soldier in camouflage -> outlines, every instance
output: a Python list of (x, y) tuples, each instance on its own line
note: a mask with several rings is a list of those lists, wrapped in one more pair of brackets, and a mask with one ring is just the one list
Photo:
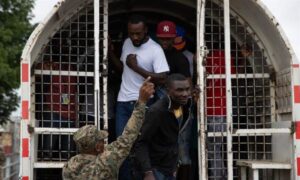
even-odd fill
[(84, 126), (80, 128), (76, 133), (75, 131), (73, 138), (79, 148), (80, 154), (73, 157), (64, 165), (63, 170), (63, 180), (80, 180), (84, 179), (91, 180), (116, 180), (118, 175), (118, 171), (121, 164), (128, 155), (133, 144), (137, 137), (143, 122), (145, 113), (145, 105), (148, 100), (154, 92), (154, 84), (150, 82), (150, 77), (145, 80), (145, 81), (141, 87), (139, 97), (132, 115), (127, 124), (124, 130), (122, 135), (118, 137), (118, 139), (110, 144), (104, 147), (104, 140), (108, 135), (107, 131), (97, 130), (96, 126), (88, 125)]

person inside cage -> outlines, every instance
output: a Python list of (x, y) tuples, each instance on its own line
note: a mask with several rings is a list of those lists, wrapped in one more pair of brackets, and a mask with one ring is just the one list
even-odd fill
[[(192, 119), (186, 126), (184, 130), (179, 134), (179, 142), (178, 140), (179, 146), (179, 163), (177, 173), (177, 180), (188, 180), (192, 179), (195, 175), (197, 173), (194, 173), (192, 167), (194, 168), (194, 164), (198, 163), (196, 158), (197, 154), (197, 148), (196, 150), (192, 147), (194, 146), (193, 137), (193, 131), (197, 131), (196, 128), (197, 127), (195, 119), (195, 109), (196, 109), (194, 105), (193, 104), (191, 111), (192, 111), (191, 115), (191, 119)], [(196, 83), (194, 79), (194, 72), (195, 74), (194, 65), (195, 65), (194, 61), (194, 54), (187, 49), (186, 32), (184, 28), (180, 26), (176, 25), (176, 36), (174, 40), (173, 47), (174, 48), (181, 53), (187, 58), (184, 59), (188, 62), (189, 66), (190, 76), (194, 85)], [(193, 124), (194, 126), (195, 129), (193, 129)]]
[[(179, 143), (183, 142), (181, 134), (186, 132), (186, 129), (193, 119), (192, 107), (196, 99), (192, 98), (190, 81), (182, 74), (175, 73), (167, 77), (166, 84), (167, 95), (160, 99), (150, 106), (146, 114), (144, 123), (139, 137), (133, 149), (134, 157), (134, 164), (135, 170), (134, 175), (135, 179), (154, 180), (163, 180), (167, 179), (171, 180), (176, 179), (176, 176), (178, 165), (182, 165), (180, 161), (183, 160), (182, 155), (179, 159), (179, 154), (181, 150)], [(185, 176), (177, 179), (189, 179), (189, 177)], [(197, 94), (193, 94), (193, 97), (197, 98)]]
[[(38, 100), (41, 102), (42, 107), (37, 109), (41, 109), (41, 117), (38, 117), (39, 121), (39, 126), (46, 128), (74, 128), (78, 126), (77, 107), (77, 77), (70, 75), (62, 75), (62, 71), (71, 71), (72, 69), (71, 65), (66, 63), (62, 63), (56, 62), (49, 60), (44, 60), (40, 63), (38, 63), (36, 69), (40, 69), (43, 75), (39, 77), (40, 79), (38, 80), (41, 86), (40, 91), (42, 92), (36, 92), (42, 94), (42, 98)], [(51, 134), (45, 134), (41, 140), (42, 148), (44, 154), (43, 158), (60, 158), (58, 157), (68, 158), (70, 155), (67, 153), (63, 153), (69, 150), (75, 152), (75, 145), (72, 141), (69, 148), (67, 143), (60, 143), (63, 142), (68, 142), (68, 136), (62, 135), (59, 136)]]
[[(207, 140), (208, 158), (208, 172), (210, 175), (210, 177), (214, 177), (216, 179), (226, 179), (225, 156), (225, 149), (224, 145), (226, 141), (226, 137), (222, 133), (227, 131), (226, 130), (227, 125), (226, 120), (226, 90), (225, 53), (223, 50), (214, 50), (209, 53), (206, 59), (206, 71), (207, 75), (206, 86), (206, 107), (207, 125), (207, 129), (208, 133), (220, 133), (220, 136), (212, 137), (208, 136)], [(231, 73), (234, 74), (237, 72), (233, 66), (233, 59), (231, 59)]]
[[(166, 78), (166, 73), (170, 70), (162, 48), (148, 36), (148, 29), (145, 18), (139, 15), (132, 15), (129, 19), (127, 24), (128, 36), (129, 36), (124, 42), (120, 59), (115, 56), (112, 44), (109, 45), (109, 50), (108, 52), (109, 58), (117, 69), (122, 72), (122, 80), (120, 89), (117, 100), (116, 109), (116, 135), (117, 137), (121, 135), (128, 120), (131, 115), (139, 94), (139, 87), (148, 76), (151, 76), (151, 81), (157, 85), (158, 84), (163, 83)], [(130, 169), (128, 161), (125, 161), (120, 170), (120, 180), (130, 180)]]
[[(158, 23), (156, 29), (156, 35), (158, 42), (164, 51), (170, 71), (169, 70), (168, 75), (175, 74), (173, 73), (178, 73), (183, 75), (188, 78), (191, 83), (191, 77), (190, 68), (188, 60), (182, 52), (178, 50), (174, 47), (174, 41), (176, 37), (176, 25), (173, 21), (165, 20)], [(158, 99), (162, 98), (166, 95), (166, 91), (163, 84), (159, 86), (157, 86), (156, 91), (156, 96)]]

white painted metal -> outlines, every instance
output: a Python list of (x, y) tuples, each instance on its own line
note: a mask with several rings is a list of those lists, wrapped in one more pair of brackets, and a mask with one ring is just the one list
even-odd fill
[[(20, 151), (20, 157), (21, 155), (20, 162), (20, 176), (23, 177), (29, 177), (30, 180), (32, 180), (33, 173), (33, 169), (32, 167), (33, 163), (31, 159), (34, 154), (34, 152), (30, 151), (32, 146), (31, 147), (32, 138), (30, 138), (30, 134), (28, 133), (27, 128), (30, 123), (31, 117), (32, 114), (30, 113), (31, 105), (31, 101), (30, 86), (31, 80), (29, 77), (28, 82), (22, 82), (21, 80), (21, 92), (22, 96), (21, 98), (21, 102), (26, 101), (28, 102), (28, 109), (23, 109), (23, 107), (22, 106), (22, 111), (29, 111), (28, 114), (28, 119), (21, 119), (20, 125), (21, 127), (20, 133), (21, 133), (20, 137), (21, 141), (20, 146), (21, 146)], [(23, 157), (22, 151), (23, 153), (24, 149), (23, 141), (24, 139), (28, 139), (28, 146), (29, 156), (27, 157)], [(22, 64), (28, 64), (28, 68), (30, 67), (30, 59), (28, 56), (28, 59), (22, 59), (21, 63), (21, 67), (23, 68)], [(31, 74), (30, 69), (25, 69), (21, 69), (21, 78), (20, 78), (22, 81), (22, 72), (24, 71), (28, 71), (28, 76), (31, 77)]]
[(237, 135), (257, 135), (274, 134), (291, 134), (291, 132), (292, 132), (290, 128), (266, 128), (262, 129), (239, 129), (232, 134)]
[[(103, 71), (106, 73), (108, 72), (107, 60), (108, 44), (108, 4), (108, 0), (103, 0), (103, 36), (104, 38), (102, 42), (103, 42)], [(105, 74), (106, 75), (101, 77), (103, 77), (103, 106), (104, 106), (103, 110), (104, 126), (103, 126), (105, 130), (108, 130), (108, 94), (107, 89), (108, 91), (107, 84), (107, 78), (108, 74)]]
[(230, 42), (231, 44), (230, 35), (230, 1), (228, 0), (224, 0), (224, 33), (225, 39), (225, 54), (226, 84), (226, 107), (227, 135), (227, 166), (228, 180), (232, 180), (233, 178), (233, 162), (232, 141), (232, 132), (233, 128), (232, 121), (232, 93), (231, 88), (232, 90), (231, 83), (231, 47)]
[[(270, 76), (269, 74), (265, 73), (264, 74), (260, 73), (255, 73), (257, 74), (233, 74), (229, 75), (229, 78), (234, 79), (249, 79), (247, 78), (251, 79), (256, 78), (258, 79), (263, 78), (269, 78)], [(225, 74), (208, 74), (207, 77), (207, 79), (226, 79), (227, 77), (227, 75)]]
[(206, 180), (207, 178), (207, 171), (206, 150), (206, 142), (204, 114), (204, 97), (205, 99), (204, 90), (205, 83), (204, 80), (204, 71), (203, 62), (206, 56), (206, 50), (204, 42), (204, 32), (205, 12), (205, 8), (206, 0), (197, 0), (197, 52), (196, 54), (198, 62), (197, 65), (197, 82), (200, 87), (200, 92), (198, 102), (197, 101), (198, 107), (197, 116), (198, 124), (197, 122), (198, 130), (198, 149), (201, 151), (198, 151), (199, 163), (198, 161), (199, 169), (199, 176), (202, 180)]
[[(239, 136), (270, 136), (273, 134), (291, 134), (292, 132), (290, 128), (266, 128), (264, 129), (239, 129), (233, 132), (232, 136), (234, 137)], [(209, 137), (223, 137), (227, 136), (227, 132), (208, 132), (207, 135)]]
[(90, 77), (94, 77), (94, 72), (86, 72), (80, 71), (82, 72), (72, 71), (66, 71), (50, 70), (36, 70), (33, 72), (37, 75), (53, 75), (70, 76), (77, 76)]
[(100, 61), (99, 43), (100, 25), (100, 4), (99, 0), (94, 0), (94, 46), (95, 50), (94, 59), (94, 101), (94, 116), (95, 124), (100, 130), (100, 101), (101, 103), (100, 94), (100, 70), (99, 72), (100, 65), (99, 61)]
[(246, 167), (248, 167), (250, 168), (250, 172), (252, 172), (252, 176), (253, 180), (258, 180), (259, 178), (259, 170), (262, 169), (267, 169), (280, 170), (285, 169), (290, 170), (292, 167), (290, 163), (286, 163), (269, 161), (251, 161), (243, 160), (239, 160), (236, 162), (238, 167), (239, 165), (241, 169), (241, 180), (247, 180)]
[(72, 134), (78, 130), (78, 128), (39, 128), (38, 127), (34, 128), (35, 135), (36, 134)]
[(65, 163), (63, 162), (35, 162), (34, 164), (34, 168), (61, 168), (63, 167)]
[(297, 126), (299, 126), (300, 118), (300, 103), (295, 102), (295, 97), (299, 97), (300, 95), (298, 91), (297, 93), (299, 94), (295, 94), (296, 92), (294, 91), (296, 86), (299, 87), (300, 87), (300, 64), (296, 64), (291, 67), (292, 77), (292, 83), (291, 88), (293, 89), (292, 92), (292, 102), (293, 100), (292, 107), (293, 111), (292, 112), (292, 120), (294, 124), (295, 130), (296, 131), (293, 135), (293, 152), (291, 155), (291, 163), (293, 166), (291, 174), (291, 179), (296, 180), (300, 180), (300, 171), (299, 173), (300, 165), (300, 141), (299, 137), (297, 139), (297, 133), (299, 135), (299, 130)]
[(277, 162), (265, 160), (263, 161), (256, 161), (242, 160), (238, 160), (237, 163), (238, 166), (242, 166), (247, 167), (254, 169), (291, 169), (291, 164), (289, 163)]
[(258, 169), (254, 169), (252, 170), (253, 174), (253, 180), (259, 180), (259, 173)]

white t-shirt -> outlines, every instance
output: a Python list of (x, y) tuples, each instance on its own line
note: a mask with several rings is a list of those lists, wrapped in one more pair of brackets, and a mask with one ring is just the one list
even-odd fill
[(134, 101), (138, 99), (139, 93), (139, 89), (144, 81), (146, 79), (128, 67), (126, 63), (126, 59), (129, 54), (137, 54), (137, 60), (138, 66), (150, 72), (159, 73), (165, 72), (169, 71), (169, 67), (166, 58), (162, 49), (158, 43), (154, 42), (150, 37), (147, 42), (143, 44), (139, 47), (135, 47), (132, 42), (128, 37), (123, 44), (122, 53), (120, 60), (121, 60), (124, 66), (122, 77), (122, 81), (118, 97), (118, 102)]

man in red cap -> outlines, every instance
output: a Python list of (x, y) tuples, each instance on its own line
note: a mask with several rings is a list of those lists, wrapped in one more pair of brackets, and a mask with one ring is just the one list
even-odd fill
[[(171, 21), (161, 21), (157, 26), (156, 35), (159, 43), (163, 49), (170, 69), (169, 74), (171, 74), (178, 73), (183, 75), (190, 80), (191, 76), (189, 66), (188, 60), (186, 58), (182, 53), (178, 51), (173, 47), (174, 43), (174, 40), (176, 36), (176, 24)], [(163, 88), (161, 89), (156, 91), (157, 97), (162, 98), (165, 94)]]

